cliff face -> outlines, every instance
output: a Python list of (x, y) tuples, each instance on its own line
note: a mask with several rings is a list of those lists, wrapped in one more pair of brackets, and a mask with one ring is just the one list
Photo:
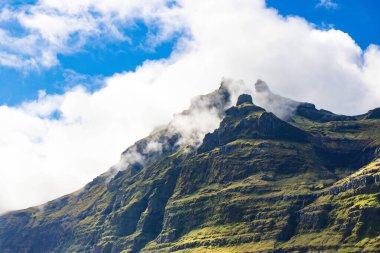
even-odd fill
[[(225, 111), (221, 103), (216, 103), (223, 118), (218, 128), (212, 133), (207, 134), (198, 148), (177, 145), (179, 134), (166, 128), (139, 142), (126, 151), (124, 155), (139, 149), (144, 156), (144, 162), (136, 161), (128, 163), (122, 171), (103, 174), (80, 191), (50, 202), (39, 208), (33, 208), (12, 212), (0, 217), (0, 252), (297, 252), (335, 252), (339, 250), (351, 252), (380, 252), (380, 121), (377, 110), (354, 117), (336, 115), (330, 112), (316, 109), (308, 104), (292, 102), (294, 113), (285, 121), (253, 104), (251, 98), (245, 95), (238, 99), (238, 104)], [(150, 139), (161, 140), (167, 145), (159, 151), (146, 149)], [(227, 101), (228, 95), (219, 91), (214, 94)], [(261, 91), (266, 87), (260, 84)]]

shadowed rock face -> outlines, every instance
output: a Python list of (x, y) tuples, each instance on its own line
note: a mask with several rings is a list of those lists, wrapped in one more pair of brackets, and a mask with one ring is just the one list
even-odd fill
[(319, 122), (340, 121), (350, 121), (355, 119), (354, 117), (342, 115), (337, 115), (329, 111), (321, 109), (322, 110), (317, 110), (314, 104), (306, 103), (301, 103), (297, 108), (295, 114), (302, 117), (315, 121)]
[[(154, 132), (125, 151), (122, 156), (130, 155), (136, 151), (143, 156), (143, 160), (127, 163), (128, 167), (119, 172), (113, 177), (106, 175), (96, 178), (81, 191), (47, 203), (42, 207), (11, 212), (0, 217), (0, 252), (167, 252), (276, 252), (335, 252), (339, 250), (350, 252), (378, 252), (380, 241), (380, 122), (377, 116), (377, 109), (363, 115), (348, 117), (317, 109), (311, 104), (293, 102), (297, 105), (285, 121), (263, 108), (253, 104), (251, 96), (244, 94), (240, 96), (236, 105), (225, 110), (225, 105), (229, 98), (229, 92), (223, 88), (194, 100), (191, 108), (183, 113), (188, 114), (200, 105), (213, 108), (224, 117), (216, 131), (206, 135), (199, 148), (178, 145), (179, 135), (168, 126)], [(266, 84), (260, 80), (256, 86), (257, 92), (266, 93), (266, 98), (273, 101), (277, 98), (283, 106), (291, 101), (271, 93)], [(152, 139), (166, 144), (159, 151), (146, 148)]]
[(236, 106), (237, 105), (238, 106), (244, 104), (244, 103), (253, 104), (252, 99), (253, 98), (249, 95), (247, 94), (243, 94), (239, 96), (237, 102)]
[[(203, 152), (211, 150), (217, 147), (222, 146), (232, 141), (239, 139), (285, 139), (285, 140), (301, 142), (306, 141), (308, 137), (307, 133), (279, 119), (272, 113), (268, 113), (262, 108), (254, 105), (250, 96), (248, 95), (241, 95), (238, 100), (236, 107), (233, 107), (227, 110), (224, 118), (221, 123), (219, 128), (214, 131), (213, 133), (207, 134), (201, 146), (198, 150), (199, 152)], [(248, 102), (241, 102), (247, 100)]]
[(375, 108), (377, 109), (371, 110), (365, 115), (365, 119), (380, 119), (380, 108)]

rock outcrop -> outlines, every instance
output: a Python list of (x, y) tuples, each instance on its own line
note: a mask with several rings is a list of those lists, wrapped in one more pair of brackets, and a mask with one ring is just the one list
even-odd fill
[[(107, 173), (95, 179), (78, 192), (61, 197), (42, 206), (8, 213), (0, 217), (0, 252), (91, 252), (102, 253), (125, 252), (346, 252), (380, 252), (380, 121), (375, 110), (365, 116), (344, 116), (317, 109), (312, 105), (295, 102), (273, 94), (264, 82), (260, 81), (256, 85), (257, 92), (265, 96), (260, 97), (277, 104), (274, 110), (265, 109), (254, 104), (250, 95), (245, 94), (240, 96), (236, 105), (226, 109), (230, 96), (225, 86), (206, 96), (198, 97), (183, 115), (191, 115), (200, 107), (214, 109), (223, 119), (216, 130), (206, 135), (199, 147), (179, 142), (182, 137), (171, 124), (156, 131), (150, 136), (136, 143), (121, 155), (126, 160), (112, 173)], [(279, 105), (290, 105), (291, 112), (286, 119), (276, 116), (275, 111), (280, 109)], [(151, 146), (152, 142), (164, 143), (163, 147)]]

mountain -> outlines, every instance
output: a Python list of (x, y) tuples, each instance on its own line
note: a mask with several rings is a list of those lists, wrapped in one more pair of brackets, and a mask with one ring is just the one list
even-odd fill
[[(213, 93), (194, 99), (189, 110), (177, 115), (169, 125), (158, 128), (148, 137), (135, 143), (122, 154), (121, 161), (107, 172), (96, 178), (79, 191), (49, 202), (42, 206), (10, 212), (0, 217), (0, 252), (203, 252), (380, 252), (380, 108), (362, 115), (354, 116), (337, 115), (325, 110), (319, 110), (312, 104), (298, 102), (273, 94), (263, 81), (257, 81), (254, 96), (262, 103), (260, 108), (248, 93), (240, 95), (235, 105), (230, 104), (236, 100), (231, 88), (226, 83)], [(211, 120), (211, 115), (220, 120), (214, 131), (207, 133), (209, 127), (189, 128), (178, 121), (199, 126), (203, 121)], [(196, 121), (197, 115), (205, 113), (206, 117), (201, 117), (201, 121)]]

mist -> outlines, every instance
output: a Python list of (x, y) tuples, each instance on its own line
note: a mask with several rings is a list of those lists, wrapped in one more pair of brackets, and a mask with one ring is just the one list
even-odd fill
[(203, 139), (207, 133), (211, 132), (218, 127), (224, 116), (225, 110), (235, 104), (239, 95), (250, 91), (243, 81), (238, 81), (225, 78), (221, 81), (220, 87), (216, 90), (208, 94), (197, 96), (191, 100), (190, 107), (180, 113), (173, 114), (173, 118), (168, 124), (157, 127), (145, 138), (137, 142), (122, 153), (120, 161), (110, 168), (109, 172), (103, 175), (107, 177), (107, 183), (120, 171), (126, 171), (131, 176), (137, 173), (151, 160), (166, 152), (172, 152), (180, 148), (185, 148), (189, 152), (193, 151), (202, 144)]
[[(272, 92), (295, 101), (312, 103), (317, 106), (340, 114), (361, 114), (380, 105), (380, 50), (376, 44), (362, 50), (347, 33), (335, 29), (321, 30), (300, 17), (283, 17), (275, 10), (266, 7), (264, 1), (239, 0), (235, 1), (221, 0), (195, 1), (179, 1), (177, 7), (169, 10), (165, 4), (164, 11), (155, 16), (155, 22), (159, 22), (162, 38), (178, 30), (183, 31), (169, 58), (147, 61), (133, 71), (117, 73), (102, 80), (102, 87), (93, 93), (79, 85), (70, 88), (63, 94), (47, 94), (42, 90), (38, 99), (25, 102), (18, 106), (0, 106), (0, 174), (0, 211), (24, 208), (42, 203), (79, 189), (120, 160), (120, 153), (141, 139), (149, 135), (156, 126), (170, 126), (182, 136), (176, 140), (177, 146), (187, 142), (197, 145), (205, 133), (216, 128), (221, 118), (221, 107), (233, 105), (235, 94), (230, 100), (230, 104), (208, 108), (208, 102), (201, 99), (190, 100), (201, 94), (209, 94), (218, 88), (223, 77), (244, 81), (245, 85), (241, 90), (240, 85), (231, 85), (232, 94), (246, 93), (253, 94), (253, 103), (266, 107), (283, 119), (294, 106), (282, 111), (283, 105), (273, 105), (273, 97), (255, 93), (254, 84), (259, 77), (268, 84)], [(161, 153), (166, 147), (160, 140), (155, 140), (139, 153)], [(136, 155), (123, 161), (117, 170), (125, 169), (127, 161), (140, 162), (146, 158)], [(107, 14), (118, 12), (117, 1), (112, 1), (112, 7), (101, 9)], [(60, 15), (75, 18), (69, 11), (62, 7)], [(60, 1), (50, 3), (49, 8), (59, 8)], [(146, 20), (140, 15), (149, 15), (149, 11), (138, 14), (139, 20)], [(44, 12), (36, 14), (50, 15), (55, 12)], [(187, 108), (192, 109), (186, 114), (180, 114)], [(36, 8), (32, 10), (37, 12), (42, 8)], [(47, 55), (58, 53), (49, 51)]]

